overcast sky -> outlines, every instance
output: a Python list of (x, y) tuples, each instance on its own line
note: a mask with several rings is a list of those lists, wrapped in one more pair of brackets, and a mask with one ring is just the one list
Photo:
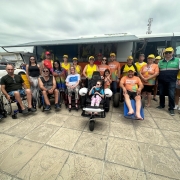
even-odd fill
[(153, 17), (152, 30), (153, 33), (176, 32), (180, 31), (180, 0), (104, 0), (0, 0), (0, 45), (10, 45), (36, 41), (75, 38), (88, 35), (96, 35), (110, 33), (118, 33), (129, 32), (133, 34), (145, 34), (147, 30), (147, 21), (149, 17)]

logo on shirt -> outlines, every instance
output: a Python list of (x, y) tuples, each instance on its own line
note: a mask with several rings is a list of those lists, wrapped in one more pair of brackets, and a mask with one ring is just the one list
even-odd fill
[(69, 82), (77, 82), (78, 81), (78, 77), (76, 76), (72, 77), (70, 77), (69, 80)]

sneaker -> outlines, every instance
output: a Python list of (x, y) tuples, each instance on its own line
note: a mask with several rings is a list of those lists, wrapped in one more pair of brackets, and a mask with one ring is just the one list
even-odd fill
[(55, 104), (55, 110), (59, 110), (60, 109), (60, 105), (59, 104)]
[(175, 115), (174, 110), (169, 110), (171, 116), (174, 116)]
[(159, 106), (155, 108), (162, 109), (165, 107)]
[(25, 110), (22, 110), (22, 114), (24, 114), (24, 115), (29, 113), (27, 109), (23, 109)]
[[(175, 105), (174, 110), (177, 110), (178, 109), (178, 105)], [(179, 108), (180, 110), (180, 107)]]
[(33, 108), (28, 108), (28, 111), (31, 112), (36, 112), (36, 109), (32, 107)]
[(48, 111), (52, 109), (51, 108), (50, 105), (47, 105), (44, 110), (44, 111)]
[(1, 113), (0, 115), (0, 120), (4, 117)]

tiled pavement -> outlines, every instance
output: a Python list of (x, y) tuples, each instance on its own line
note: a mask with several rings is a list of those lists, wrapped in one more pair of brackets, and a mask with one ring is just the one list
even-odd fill
[(44, 113), (39, 110), (36, 114), (27, 116), (18, 115), (18, 119), (13, 120), (9, 117), (3, 120), (0, 124), (0, 180), (20, 179), (37, 180), (71, 180), (98, 180), (102, 179), (107, 180), (146, 180), (157, 180), (180, 179), (180, 114), (176, 113), (174, 117), (170, 116), (166, 110), (156, 110), (157, 103), (153, 102), (152, 108), (145, 108), (145, 121), (140, 121), (125, 119), (122, 114), (123, 110), (122, 105), (118, 108), (111, 108), (105, 119), (97, 119), (94, 132), (90, 132), (88, 128), (88, 119), (80, 116), (81, 112), (72, 111), (70, 114), (67, 109), (64, 108), (56, 114), (52, 108), (51, 113)]

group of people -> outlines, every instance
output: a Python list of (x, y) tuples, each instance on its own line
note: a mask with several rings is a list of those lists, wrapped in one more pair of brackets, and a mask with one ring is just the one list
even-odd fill
[[(178, 58), (173, 57), (173, 48), (165, 48), (164, 57), (162, 61), (160, 56), (155, 57), (152, 53), (147, 58), (147, 63), (143, 62), (145, 58), (144, 54), (140, 54), (139, 57), (138, 62), (134, 63), (132, 55), (127, 58), (127, 63), (121, 67), (119, 62), (116, 59), (116, 53), (110, 53), (110, 61), (108, 62), (106, 57), (99, 54), (96, 61), (93, 55), (89, 57), (89, 63), (84, 67), (83, 72), (78, 62), (78, 60), (75, 56), (72, 60), (72, 64), (68, 62), (68, 55), (63, 55), (63, 64), (56, 60), (55, 61), (51, 60), (51, 53), (48, 51), (45, 53), (46, 57), (39, 66), (34, 56), (30, 57), (28, 66), (26, 64), (26, 74), (32, 88), (28, 90), (23, 80), (20, 76), (14, 74), (14, 67), (11, 65), (7, 65), (6, 69), (8, 74), (1, 79), (1, 88), (2, 92), (9, 101), (11, 96), (14, 96), (19, 103), (23, 114), (36, 111), (36, 106), (32, 106), (31, 99), (37, 100), (37, 90), (41, 90), (46, 105), (44, 110), (48, 112), (51, 108), (50, 102), (48, 96), (50, 94), (54, 94), (55, 98), (55, 109), (60, 109), (61, 105), (59, 103), (59, 93), (68, 90), (69, 111), (71, 111), (71, 101), (72, 93), (75, 92), (75, 105), (77, 110), (78, 108), (79, 90), (81, 86), (82, 79), (81, 76), (84, 76), (85, 80), (85, 86), (89, 89), (89, 83), (92, 77), (94, 71), (99, 71), (101, 76), (102, 81), (98, 81), (95, 87), (91, 88), (89, 94), (94, 95), (92, 98), (91, 105), (99, 106), (100, 101), (104, 96), (104, 91), (97, 91), (103, 85), (103, 89), (109, 88), (112, 89), (113, 93), (117, 93), (118, 86), (122, 89), (125, 101), (129, 109), (129, 115), (135, 113), (131, 106), (130, 99), (132, 98), (136, 100), (136, 115), (138, 119), (142, 119), (140, 113), (141, 101), (141, 91), (143, 96), (147, 98), (147, 107), (151, 106), (152, 92), (154, 89), (153, 100), (157, 101), (156, 97), (157, 89), (157, 85), (159, 88), (160, 104), (157, 108), (161, 109), (165, 107), (165, 89), (168, 89), (169, 105), (169, 111), (171, 115), (174, 115), (174, 108), (178, 109), (178, 104), (180, 92), (180, 63)], [(28, 109), (24, 107), (21, 100), (21, 96), (27, 93)], [(176, 90), (176, 106), (175, 103), (175, 88)]]

